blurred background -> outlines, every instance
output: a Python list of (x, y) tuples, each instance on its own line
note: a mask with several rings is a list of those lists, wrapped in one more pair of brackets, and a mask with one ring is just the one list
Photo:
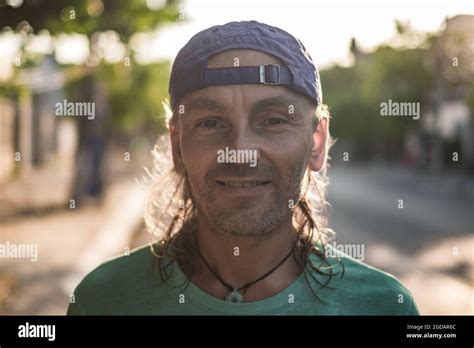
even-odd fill
[[(150, 152), (159, 138), (167, 133), (162, 102), (167, 96), (170, 68), (173, 58), (190, 37), (204, 28), (234, 20), (257, 20), (283, 28), (302, 40), (320, 69), (325, 102), (332, 112), (331, 133), (338, 140), (331, 151), (330, 186), (330, 225), (336, 232), (336, 243), (365, 245), (365, 262), (396, 275), (413, 294), (422, 314), (474, 314), (473, 294), (474, 262), (474, 9), (471, 1), (346, 2), (342, 1), (247, 1), (231, 2), (168, 0), (0, 0), (0, 245), (36, 245), (39, 259), (0, 257), (0, 314), (64, 314), (75, 286), (82, 277), (106, 259), (152, 241), (143, 228), (143, 205), (147, 189), (146, 170), (154, 165)], [(420, 103), (420, 117), (381, 117), (380, 104), (388, 101)], [(65, 101), (95, 104), (94, 118), (58, 115), (57, 104)]]

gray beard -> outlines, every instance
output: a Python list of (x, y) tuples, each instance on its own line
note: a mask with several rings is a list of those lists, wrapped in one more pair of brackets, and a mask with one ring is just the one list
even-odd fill
[[(197, 208), (198, 214), (202, 214), (215, 231), (232, 237), (247, 238), (262, 238), (268, 236), (273, 232), (288, 219), (291, 223), (293, 213), (289, 206), (289, 199), (293, 199), (295, 205), (300, 195), (300, 186), (304, 173), (301, 173), (301, 169), (297, 168), (294, 172), (291, 179), (282, 192), (276, 192), (272, 199), (268, 200), (269, 206), (254, 206), (245, 201), (239, 202), (231, 211), (227, 210), (222, 210), (215, 207), (213, 195), (208, 192), (197, 194), (200, 190), (192, 183), (190, 183), (190, 191)], [(193, 197), (201, 197), (199, 201)], [(205, 201), (208, 204), (200, 204)]]
[(259, 238), (267, 236), (277, 229), (289, 214), (288, 203), (284, 200), (269, 209), (257, 208), (251, 210), (247, 209), (239, 209), (228, 213), (224, 212), (222, 213), (215, 210), (206, 211), (201, 208), (199, 209), (205, 216), (208, 221), (215, 230), (229, 236), (236, 237)]

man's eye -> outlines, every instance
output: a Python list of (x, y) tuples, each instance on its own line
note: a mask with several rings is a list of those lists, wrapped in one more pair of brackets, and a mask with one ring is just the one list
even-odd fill
[(219, 124), (217, 120), (207, 119), (209, 120), (204, 120), (198, 123), (197, 126), (197, 127), (210, 128), (219, 128)]
[(264, 121), (263, 124), (268, 125), (281, 125), (289, 122), (286, 120), (282, 118), (272, 117), (273, 118), (269, 118)]

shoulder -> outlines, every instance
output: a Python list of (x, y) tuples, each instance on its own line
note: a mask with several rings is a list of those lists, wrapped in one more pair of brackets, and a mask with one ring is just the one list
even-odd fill
[(344, 253), (334, 249), (334, 247), (327, 245), (327, 253), (326, 254), (329, 264), (333, 265), (333, 270), (335, 274), (329, 285), (339, 290), (339, 300), (347, 302), (356, 312), (358, 311), (362, 314), (378, 314), (411, 315), (418, 315), (419, 313), (411, 293), (396, 277), (391, 274), (369, 265)]
[(108, 285), (108, 284), (112, 284), (116, 285), (117, 282), (121, 282), (125, 279), (135, 278), (138, 276), (143, 276), (146, 272), (146, 266), (153, 261), (153, 256), (150, 245), (147, 245), (134, 250), (129, 253), (112, 258), (104, 262), (88, 274), (86, 276), (79, 285), (78, 288), (84, 288)]
[(74, 291), (74, 303), (71, 303), (68, 310), (68, 314), (92, 314), (96, 310), (102, 313), (106, 313), (118, 303), (125, 293), (136, 291), (145, 283), (145, 279), (149, 276), (153, 260), (153, 256), (150, 244), (134, 250), (127, 254), (115, 257), (101, 264), (83, 278)]

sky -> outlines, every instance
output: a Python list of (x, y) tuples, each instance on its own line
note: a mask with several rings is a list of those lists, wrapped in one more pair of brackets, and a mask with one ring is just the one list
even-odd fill
[(460, 14), (474, 14), (474, 1), (401, 0), (397, 1), (314, 1), (250, 0), (228, 1), (193, 0), (185, 2), (183, 10), (184, 20), (180, 23), (164, 28), (158, 32), (152, 45), (148, 45), (144, 60), (158, 56), (173, 59), (181, 47), (197, 32), (211, 26), (237, 20), (256, 20), (282, 28), (300, 39), (318, 64), (323, 66), (338, 62), (342, 63), (346, 60), (351, 37), (356, 37), (362, 48), (368, 50), (381, 43), (390, 39), (395, 33), (395, 19), (409, 21), (413, 29), (420, 31), (436, 31), (442, 29), (445, 18)]
[[(403, 0), (393, 1), (371, 0), (359, 1), (337, 0), (285, 0), (232, 0), (228, 1), (208, 0), (183, 0), (181, 11), (183, 19), (148, 33), (139, 33), (132, 37), (131, 44), (138, 62), (143, 63), (150, 63), (162, 60), (173, 60), (181, 47), (196, 33), (211, 26), (238, 20), (255, 20), (282, 28), (300, 39), (306, 47), (320, 69), (335, 63), (344, 64), (350, 63), (348, 52), (351, 38), (355, 37), (363, 50), (369, 51), (381, 43), (388, 42), (395, 33), (395, 20), (408, 21), (415, 31), (432, 32), (442, 30), (445, 18), (461, 14), (474, 14), (474, 0), (439, 1), (435, 0)], [(74, 34), (60, 36), (54, 40), (48, 39), (48, 35), (38, 35), (27, 45), (34, 51), (49, 52), (54, 46), (56, 59), (61, 63), (83, 64), (89, 54), (89, 43), (85, 36)], [(0, 78), (10, 74), (20, 52), (21, 38), (11, 33), (0, 37)], [(102, 33), (101, 43), (104, 59), (110, 62), (117, 62), (124, 59), (127, 53), (115, 32)], [(165, 0), (145, 0), (150, 8), (158, 8), (165, 4)]]

